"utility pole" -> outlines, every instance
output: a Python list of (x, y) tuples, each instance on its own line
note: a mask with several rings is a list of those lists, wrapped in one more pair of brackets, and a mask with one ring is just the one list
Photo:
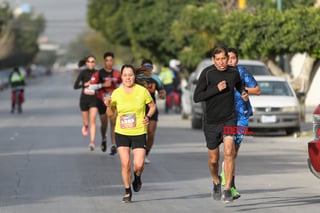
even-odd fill
[(277, 7), (280, 12), (282, 12), (282, 0), (277, 0)]
[[(285, 62), (284, 57), (283, 55), (279, 55), (279, 61), (278, 63), (282, 70), (285, 71), (286, 71), (287, 66), (285, 66)], [(282, 0), (277, 0), (277, 8), (281, 13), (282, 11)]]

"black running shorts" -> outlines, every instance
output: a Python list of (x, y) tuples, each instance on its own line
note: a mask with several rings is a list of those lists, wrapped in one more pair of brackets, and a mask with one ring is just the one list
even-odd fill
[(79, 104), (81, 111), (88, 111), (89, 109), (89, 108), (93, 107), (97, 107), (97, 97), (94, 95), (90, 96), (86, 95), (82, 95), (80, 99), (80, 103)]
[(227, 131), (231, 128), (232, 130), (232, 127), (236, 127), (236, 119), (232, 119), (230, 120), (225, 122), (221, 124), (204, 124), (204, 133), (208, 149), (212, 150), (218, 147), (223, 141), (223, 137), (228, 136), (233, 136), (235, 135), (231, 133), (233, 132)]
[(142, 148), (146, 149), (146, 134), (134, 136), (129, 136), (116, 133), (115, 134), (115, 138), (117, 147), (125, 146), (126, 147), (130, 147), (133, 149), (138, 148)]

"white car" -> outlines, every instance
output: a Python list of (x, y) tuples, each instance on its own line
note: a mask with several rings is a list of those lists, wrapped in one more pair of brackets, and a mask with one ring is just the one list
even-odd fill
[(255, 76), (256, 81), (257, 81), (261, 91), (260, 96), (252, 95), (249, 96), (251, 104), (253, 108), (253, 116), (250, 117), (249, 126), (249, 130), (285, 130), (287, 134), (300, 134), (300, 105), (297, 97), (294, 90), (288, 82), (283, 77), (269, 76)]

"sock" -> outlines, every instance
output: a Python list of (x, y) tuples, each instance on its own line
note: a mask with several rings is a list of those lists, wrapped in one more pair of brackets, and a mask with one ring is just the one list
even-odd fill
[(131, 194), (132, 192), (131, 191), (131, 187), (127, 188), (125, 188), (125, 193), (127, 194)]
[(231, 183), (231, 187), (237, 188), (235, 186), (235, 176), (233, 176), (232, 179)]
[(135, 180), (134, 178), (135, 181), (140, 181), (140, 179), (141, 177), (136, 175), (136, 173), (134, 173)]

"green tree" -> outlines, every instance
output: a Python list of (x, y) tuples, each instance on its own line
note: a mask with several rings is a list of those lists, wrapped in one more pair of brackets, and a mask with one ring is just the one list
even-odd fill
[(178, 56), (178, 52), (183, 48), (182, 44), (175, 42), (170, 33), (172, 23), (179, 15), (184, 6), (188, 4), (195, 4), (200, 5), (211, 1), (209, 0), (196, 1), (192, 0), (179, 1), (171, 0), (142, 0), (128, 1), (122, 0), (118, 1), (112, 0), (107, 0), (103, 1), (99, 0), (90, 0), (88, 6), (88, 18), (90, 26), (94, 29), (102, 33), (105, 38), (112, 43), (130, 47), (135, 59), (138, 59), (142, 57), (147, 57), (163, 63), (167, 62), (172, 58)]
[(179, 59), (183, 61), (186, 66), (190, 67), (194, 67), (200, 60), (204, 58), (208, 51), (210, 49), (216, 44), (219, 33), (219, 29), (223, 23), (223, 12), (217, 3), (209, 3), (199, 6), (193, 5), (189, 5), (185, 7), (180, 16), (179, 20), (175, 20), (172, 25), (171, 30), (171, 34), (175, 40), (175, 42), (182, 44), (183, 48), (181, 50), (179, 54)]
[(0, 5), (0, 67), (2, 67), (4, 63), (3, 59), (7, 58), (11, 53), (14, 45), (14, 36), (12, 32), (12, 28), (10, 20), (14, 19), (13, 18), (12, 12), (10, 6), (7, 2), (2, 2)]
[[(315, 1), (287, 1), (280, 12), (276, 6), (276, 1), (247, 1), (247, 8), (244, 10), (234, 10), (237, 6), (235, 1), (226, 1), (222, 0), (217, 2), (219, 6), (214, 5), (213, 3), (199, 6), (186, 6), (179, 17), (172, 25), (173, 27), (172, 34), (176, 41), (183, 44), (184, 48), (179, 52), (179, 58), (190, 67), (194, 66), (205, 56), (206, 48), (201, 49), (201, 47), (207, 47), (211, 45), (221, 44), (236, 47), (240, 50), (240, 54), (242, 58), (259, 59), (265, 61), (274, 75), (285, 75), (292, 83), (296, 91), (308, 92), (309, 87), (313, 77), (320, 66), (319, 47), (320, 42), (317, 38), (320, 30), (319, 19), (320, 15), (319, 10), (312, 7)], [(278, 64), (279, 55), (284, 55), (289, 58), (296, 53), (303, 53), (307, 53), (306, 59), (301, 71), (298, 75), (284, 72)], [(211, 11), (223, 11), (223, 15), (217, 13), (214, 18), (214, 13), (208, 14), (203, 11)], [(214, 20), (209, 26), (210, 20)], [(201, 19), (205, 21), (196, 21)]]
[(45, 21), (42, 15), (36, 16), (32, 13), (21, 13), (18, 17), (14, 17), (11, 9), (8, 3), (4, 3), (4, 4), (0, 6), (0, 18), (2, 22), (0, 34), (0, 67), (24, 66), (32, 62), (33, 59), (39, 50), (37, 41), (39, 36), (43, 31), (45, 26)]
[(13, 20), (13, 30), (15, 37), (14, 53), (13, 55), (17, 64), (26, 65), (31, 62), (35, 55), (38, 53), (39, 49), (37, 41), (39, 36), (44, 30), (44, 19), (41, 15), (34, 17), (33, 13), (24, 13), (20, 15), (20, 16)]

